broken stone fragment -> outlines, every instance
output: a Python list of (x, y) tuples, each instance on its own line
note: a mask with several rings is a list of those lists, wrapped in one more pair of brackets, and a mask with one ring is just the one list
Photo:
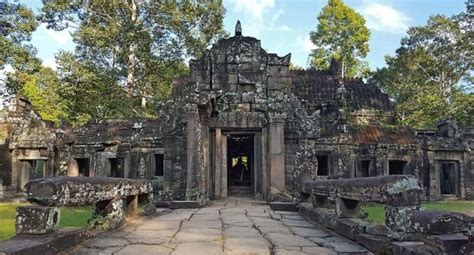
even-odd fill
[(411, 225), (415, 231), (428, 234), (441, 234), (458, 233), (465, 232), (469, 231), (470, 227), (470, 222), (472, 221), (472, 217), (461, 213), (454, 212), (432, 211), (423, 211), (414, 213), (411, 219)]
[(16, 208), (16, 221), (15, 225), (16, 229), (16, 234), (44, 234), (52, 232), (56, 229), (59, 223), (60, 219), (60, 209), (57, 207), (35, 206), (21, 206)]

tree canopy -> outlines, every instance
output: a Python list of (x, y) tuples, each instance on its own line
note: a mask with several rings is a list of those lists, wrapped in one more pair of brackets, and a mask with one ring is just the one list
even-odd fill
[(311, 66), (319, 70), (324, 70), (328, 69), (333, 58), (341, 65), (340, 75), (343, 77), (352, 77), (363, 74), (367, 69), (367, 64), (360, 59), (366, 57), (369, 51), (369, 44), (370, 32), (365, 25), (365, 18), (347, 5), (341, 0), (329, 0), (317, 18), (319, 23), (316, 30), (310, 33), (310, 40), (318, 47), (311, 52)]
[(474, 90), (472, 81), (474, 53), (474, 26), (472, 16), (472, 7), (468, 7), (468, 11), (450, 18), (440, 15), (431, 16), (426, 25), (413, 27), (408, 30), (407, 36), (402, 39), (400, 48), (396, 50), (396, 56), (386, 56), (387, 67), (378, 69), (371, 80), (377, 84), (394, 100), (401, 122), (417, 128), (428, 128), (433, 127), (439, 119), (453, 119), (465, 126), (474, 126)]
[[(170, 95), (172, 80), (186, 72), (185, 58), (200, 56), (209, 44), (223, 34), (223, 21), (224, 9), (220, 0), (212, 1), (151, 1), (141, 0), (119, 1), (79, 1), (45, 0), (39, 19), (55, 30), (73, 29), (72, 36), (77, 48), (74, 53), (63, 52), (57, 55), (58, 73), (62, 80), (62, 90), (72, 112), (76, 117), (76, 121), (82, 122), (88, 119), (95, 119), (147, 114), (154, 111), (156, 104)], [(90, 100), (96, 99), (95, 104), (89, 105), (83, 101), (84, 96), (88, 96)]]

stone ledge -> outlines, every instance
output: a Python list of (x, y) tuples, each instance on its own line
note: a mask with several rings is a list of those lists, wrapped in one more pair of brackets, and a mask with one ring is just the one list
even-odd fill
[(169, 206), (170, 209), (194, 209), (199, 208), (201, 207), (198, 201), (178, 201), (172, 200), (174, 201), (170, 201)]
[(82, 229), (69, 229), (42, 235), (18, 235), (13, 238), (12, 239), (0, 242), (0, 254), (11, 255), (17, 255), (54, 254), (63, 251), (76, 245), (89, 238), (92, 234), (86, 230)]
[(356, 234), (355, 237), (357, 242), (376, 254), (390, 254), (392, 249), (392, 243), (390, 238), (382, 236), (366, 234)]
[(271, 209), (275, 211), (294, 211), (294, 212), (298, 211), (298, 208), (296, 203), (290, 202), (271, 202), (270, 205)]

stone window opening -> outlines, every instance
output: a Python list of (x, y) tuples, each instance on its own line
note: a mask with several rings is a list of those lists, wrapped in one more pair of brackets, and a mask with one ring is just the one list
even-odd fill
[(318, 155), (320, 156), (316, 156), (318, 162), (318, 166), (317, 175), (320, 176), (328, 176), (329, 174), (329, 159), (328, 155)]
[(405, 171), (406, 161), (400, 160), (389, 160), (389, 175), (403, 175)]
[(456, 195), (457, 185), (457, 177), (456, 164), (452, 162), (443, 162), (439, 165), (441, 165), (440, 170), (440, 190), (442, 195)]
[(159, 177), (165, 176), (164, 175), (164, 155), (162, 154), (156, 154), (154, 155), (155, 163), (154, 176)]
[(370, 175), (370, 168), (372, 161), (370, 160), (362, 160), (361, 163), (361, 177), (369, 177)]
[(90, 175), (90, 159), (88, 158), (76, 158), (75, 160), (77, 164), (78, 170), (78, 176), (84, 176), (89, 177)]
[(23, 161), (29, 165), (30, 173), (30, 178), (28, 179), (32, 179), (43, 178), (45, 173), (45, 160), (25, 160)]
[(123, 159), (121, 158), (109, 158), (110, 168), (110, 177), (124, 178), (123, 163)]

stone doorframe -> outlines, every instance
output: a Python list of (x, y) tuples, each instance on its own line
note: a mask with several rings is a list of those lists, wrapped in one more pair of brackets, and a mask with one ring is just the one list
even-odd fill
[(263, 153), (265, 152), (266, 131), (256, 130), (234, 129), (227, 130), (219, 128), (215, 128), (215, 130), (211, 131), (210, 148), (210, 159), (209, 159), (211, 171), (210, 171), (212, 195), (212, 199), (219, 199), (228, 197), (227, 172), (227, 138), (231, 135), (253, 135), (254, 139), (253, 158), (253, 180), (252, 187), (256, 198), (263, 198), (267, 189), (268, 177), (265, 170), (266, 166)]

